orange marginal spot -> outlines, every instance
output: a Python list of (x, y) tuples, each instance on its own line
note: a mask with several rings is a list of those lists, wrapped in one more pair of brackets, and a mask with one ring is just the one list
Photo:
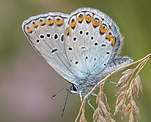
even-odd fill
[(70, 30), (69, 26), (66, 31), (66, 34), (69, 35)]
[(92, 16), (88, 14), (89, 15), (85, 15), (85, 18), (86, 22), (90, 23), (92, 21), (93, 17)]
[(56, 19), (55, 22), (57, 26), (61, 26), (63, 23), (64, 22), (60, 19)]
[(80, 14), (77, 19), (77, 20), (80, 24), (84, 19), (84, 16), (81, 14)]
[(115, 37), (113, 38), (112, 39), (111, 45), (114, 46), (115, 42)]
[(27, 26), (27, 31), (28, 33), (32, 33), (33, 31), (33, 29), (32, 29), (28, 27)]
[(108, 30), (108, 28), (103, 28), (101, 23), (100, 28), (100, 32), (102, 33), (106, 33)]
[(54, 22), (53, 20), (49, 18), (47, 21), (47, 25), (51, 26), (55, 23)]
[(46, 24), (47, 23), (43, 20), (40, 20), (39, 24), (42, 26)]
[(73, 18), (70, 24), (70, 26), (73, 30), (75, 28), (76, 24), (75, 18), (74, 20)]
[(113, 38), (110, 36), (112, 35), (106, 34), (106, 38), (110, 40), (111, 42)]
[(96, 27), (100, 25), (101, 23), (101, 21), (99, 19), (95, 18), (94, 18), (92, 22), (94, 27)]
[(115, 37), (110, 36), (112, 35), (106, 34), (106, 38), (110, 40), (108, 41), (111, 41), (111, 45), (114, 46), (115, 42)]
[(37, 28), (38, 27), (38, 23), (34, 22), (33, 23), (33, 28)]

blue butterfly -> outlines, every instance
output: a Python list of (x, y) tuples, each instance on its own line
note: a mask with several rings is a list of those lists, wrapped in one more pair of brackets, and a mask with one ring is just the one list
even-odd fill
[(123, 39), (118, 27), (114, 21), (108, 16), (104, 13), (98, 10), (90, 8), (80, 8), (75, 11), (70, 14), (70, 15), (57, 12), (52, 12), (31, 17), (23, 22), (22, 28), (26, 36), (34, 48), (40, 55), (54, 70), (71, 84), (69, 92), (75, 94), (79, 94), (81, 97), (86, 95), (94, 86), (97, 83), (104, 78), (110, 73), (114, 71), (118, 68), (126, 65), (134, 61), (133, 59), (127, 56), (121, 57), (117, 56), (121, 48)]

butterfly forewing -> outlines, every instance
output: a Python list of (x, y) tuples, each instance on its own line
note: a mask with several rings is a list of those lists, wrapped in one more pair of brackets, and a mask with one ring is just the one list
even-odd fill
[(46, 14), (40, 15), (32, 17), (27, 20), (24, 21), (22, 25), (22, 28), (25, 34), (31, 43), (32, 45), (36, 50), (46, 61), (51, 67), (63, 77), (69, 81), (72, 82), (74, 82), (75, 76), (72, 72), (64, 51), (64, 31), (66, 23), (67, 23), (68, 15), (61, 13), (48, 13)]

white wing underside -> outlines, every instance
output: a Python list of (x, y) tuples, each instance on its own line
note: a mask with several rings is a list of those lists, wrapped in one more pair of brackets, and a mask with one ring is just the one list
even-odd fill
[[(29, 19), (24, 21), (22, 25), (22, 29), (30, 42), (35, 49), (48, 64), (59, 74), (69, 82), (78, 85), (79, 79), (87, 79), (87, 77), (98, 77), (102, 78), (113, 71), (120, 67), (128, 64), (134, 61), (128, 57), (122, 57), (118, 58), (117, 55), (121, 45), (123, 38), (117, 26), (112, 19), (102, 12), (94, 9), (88, 8), (80, 8), (69, 15), (61, 13), (55, 13), (57, 12), (51, 13), (43, 14), (29, 18)], [(78, 19), (80, 14), (84, 16), (84, 17), (88, 16), (93, 16), (94, 19), (98, 19), (97, 21), (101, 22), (99, 26), (93, 27), (96, 23), (91, 20), (88, 24), (85, 19), (80, 23)], [(108, 29), (106, 33), (100, 35), (100, 28), (101, 24), (105, 24)], [(107, 39), (109, 32), (113, 35), (109, 35), (116, 38), (115, 45), (111, 40)], [(69, 35), (67, 35), (67, 30), (69, 27)], [(71, 27), (75, 24), (74, 29)], [(75, 20), (76, 24), (72, 22)], [(76, 36), (76, 41), (75, 39)]]
[[(64, 29), (68, 19), (68, 15), (61, 13), (46, 13), (48, 14), (44, 14), (32, 17), (27, 20), (24, 21), (22, 25), (22, 29), (23, 29), (25, 34), (32, 45), (35, 49), (48, 64), (58, 73), (64, 78), (70, 82), (72, 83), (76, 78), (75, 76), (70, 69), (70, 64), (69, 64), (65, 55), (64, 48), (64, 42), (63, 37), (64, 39)], [(62, 25), (60, 26), (59, 27), (55, 21), (59, 18), (62, 22)], [(53, 25), (48, 25), (47, 22), (50, 17), (52, 21), (53, 19)], [(43, 22), (45, 22), (45, 25), (41, 25), (40, 21)], [(29, 33), (29, 28), (33, 30), (31, 31), (33, 32)], [(34, 28), (36, 26), (35, 23), (38, 24), (38, 27)], [(50, 37), (48, 36), (49, 34), (50, 36)]]

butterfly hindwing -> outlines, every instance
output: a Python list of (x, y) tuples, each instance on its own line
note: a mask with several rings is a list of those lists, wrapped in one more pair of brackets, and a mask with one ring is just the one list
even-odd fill
[(95, 9), (87, 8), (81, 8), (71, 13), (70, 17), (67, 24), (65, 36), (65, 51), (68, 59), (71, 65), (73, 70), (74, 70), (76, 75), (82, 78), (100, 73), (106, 66), (117, 54), (119, 48), (121, 44), (121, 35), (116, 24), (112, 21), (112, 19), (102, 12)]

